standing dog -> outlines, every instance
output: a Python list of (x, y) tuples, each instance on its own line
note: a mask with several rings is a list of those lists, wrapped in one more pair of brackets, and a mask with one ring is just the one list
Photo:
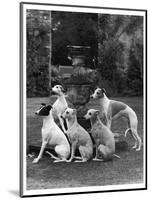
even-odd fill
[(56, 85), (52, 88), (52, 92), (57, 95), (57, 100), (54, 102), (53, 107), (53, 114), (57, 116), (60, 122), (61, 127), (64, 132), (66, 131), (64, 125), (64, 121), (61, 117), (62, 114), (68, 106), (67, 102), (65, 98), (64, 91), (63, 87), (60, 85)]
[(125, 137), (130, 130), (131, 133), (135, 140), (135, 145), (132, 147), (138, 151), (141, 149), (141, 144), (142, 144), (140, 136), (139, 136), (137, 131), (138, 121), (137, 116), (133, 109), (131, 108), (127, 105), (119, 101), (111, 100), (106, 96), (106, 92), (104, 88), (103, 89), (97, 88), (91, 96), (91, 98), (98, 99), (101, 107), (102, 112), (104, 113), (107, 121), (107, 124), (108, 128), (111, 128), (111, 125), (112, 121), (121, 117), (126, 117), (128, 120), (128, 128), (125, 132)]
[(103, 124), (99, 118), (99, 115), (100, 111), (94, 109), (90, 109), (84, 117), (86, 118), (84, 119), (90, 119), (91, 125), (91, 134), (94, 139), (96, 147), (96, 154), (94, 159), (92, 160), (102, 161), (99, 157), (100, 155), (103, 159), (104, 160), (108, 160), (112, 159), (113, 156), (119, 157), (113, 153), (115, 153), (115, 142), (114, 135), (108, 127)]
[(41, 130), (42, 136), (42, 144), (40, 152), (38, 156), (38, 157), (33, 160), (33, 163), (38, 163), (38, 162), (42, 157), (44, 150), (47, 144), (48, 144), (53, 147), (54, 147), (55, 152), (58, 154), (58, 157), (56, 157), (50, 153), (48, 152), (47, 152), (52, 158), (56, 159), (54, 162), (66, 161), (70, 154), (70, 146), (66, 137), (64, 134), (54, 121), (52, 114), (52, 107), (53, 106), (49, 105), (42, 104), (42, 106), (35, 114), (43, 117), (43, 125)]
[[(66, 133), (70, 141), (71, 145), (71, 156), (68, 162), (70, 162), (74, 159), (73, 158), (81, 159), (83, 160), (78, 160), (74, 162), (85, 162), (91, 158), (93, 154), (93, 144), (89, 134), (83, 127), (78, 124), (77, 120), (76, 111), (75, 109), (67, 108), (63, 114), (62, 113), (62, 117), (66, 119), (67, 121), (67, 126), (68, 128)], [(75, 157), (75, 152), (78, 147), (81, 157)]]

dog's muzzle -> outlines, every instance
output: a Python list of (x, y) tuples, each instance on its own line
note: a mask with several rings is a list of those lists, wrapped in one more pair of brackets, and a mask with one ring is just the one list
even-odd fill
[(83, 118), (87, 120), (87, 115), (84, 115)]

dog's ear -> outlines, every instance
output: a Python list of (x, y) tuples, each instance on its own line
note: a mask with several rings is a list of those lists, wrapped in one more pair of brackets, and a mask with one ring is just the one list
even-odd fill
[(101, 114), (100, 113), (100, 110), (96, 110), (95, 113), (97, 115)]
[(65, 90), (63, 86), (62, 87), (61, 85), (61, 90), (64, 94)]
[(52, 108), (53, 107), (49, 104), (47, 107), (48, 110), (50, 111)]
[(102, 93), (105, 93), (106, 95), (106, 91), (103, 87), (102, 89)]
[(73, 109), (73, 114), (77, 114), (77, 110), (75, 109)]
[(45, 103), (41, 103), (42, 106), (46, 106), (46, 104)]

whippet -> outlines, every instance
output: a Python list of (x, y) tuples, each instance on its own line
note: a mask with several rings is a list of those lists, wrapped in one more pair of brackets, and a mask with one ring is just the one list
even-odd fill
[(64, 125), (64, 121), (61, 117), (62, 114), (68, 106), (67, 102), (65, 98), (64, 91), (63, 87), (60, 85), (56, 85), (52, 88), (52, 92), (57, 95), (57, 99), (54, 103), (52, 107), (53, 107), (53, 115), (58, 117), (58, 118), (60, 122), (61, 127), (65, 134), (66, 131)]
[(99, 99), (99, 101), (101, 108), (100, 108), (103, 113), (104, 113), (107, 123), (106, 122), (107, 127), (111, 129), (111, 125), (112, 121), (121, 117), (124, 117), (128, 119), (128, 129), (126, 129), (125, 134), (125, 138), (127, 134), (130, 131), (135, 140), (135, 145), (132, 147), (138, 151), (141, 149), (141, 144), (142, 144), (140, 136), (139, 136), (137, 131), (138, 121), (136, 113), (135, 114), (134, 110), (124, 103), (119, 101), (111, 100), (106, 96), (106, 92), (104, 88), (103, 89), (97, 88), (91, 96), (91, 98), (98, 99)]
[[(67, 126), (68, 128), (66, 132), (67, 135), (71, 144), (71, 156), (69, 160), (67, 160), (67, 162), (71, 162), (74, 158), (80, 159), (75, 161), (76, 162), (85, 162), (92, 158), (93, 152), (93, 144), (90, 136), (88, 132), (81, 126), (80, 126), (78, 122), (77, 123), (76, 109), (67, 108), (63, 114), (62, 113), (62, 117), (66, 119), (67, 121)], [(75, 153), (76, 149), (80, 149), (79, 150), (81, 157), (75, 157)]]
[(64, 134), (54, 121), (52, 113), (52, 107), (53, 106), (49, 105), (42, 104), (42, 105), (39, 110), (35, 112), (35, 114), (43, 117), (43, 125), (41, 130), (42, 138), (42, 144), (40, 152), (38, 156), (38, 157), (33, 160), (33, 163), (38, 163), (38, 162), (42, 157), (44, 150), (47, 144), (49, 144), (52, 148), (53, 146), (56, 153), (57, 153), (58, 157), (57, 157), (52, 154), (48, 152), (47, 152), (51, 157), (55, 159), (54, 163), (55, 162), (67, 161), (66, 160), (70, 154), (70, 146), (68, 141), (65, 135)]
[[(120, 158), (120, 157), (115, 154), (115, 142), (114, 135), (108, 127), (103, 124), (99, 117), (100, 111), (93, 109), (89, 109), (91, 110), (88, 110), (86, 115), (85, 116), (84, 115), (85, 119), (90, 119), (91, 125), (91, 134), (94, 139), (95, 144), (96, 148), (96, 154), (94, 159), (93, 157), (93, 160), (98, 161), (108, 160), (112, 159), (113, 156)], [(100, 155), (103, 159), (103, 160), (99, 158)]]

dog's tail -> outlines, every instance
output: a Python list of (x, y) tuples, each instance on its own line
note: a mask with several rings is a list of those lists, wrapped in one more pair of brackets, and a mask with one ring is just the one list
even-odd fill
[(44, 152), (51, 156), (51, 158), (56, 159), (54, 160), (58, 160), (60, 158), (53, 155), (53, 154), (48, 151), (46, 151)]
[(128, 128), (125, 132), (125, 137), (127, 137), (127, 134), (130, 130), (131, 132), (131, 133), (134, 139), (137, 140), (137, 138), (136, 138), (134, 133), (135, 131), (136, 130), (132, 128)]
[(127, 116), (128, 122), (128, 128), (125, 132), (125, 138), (127, 134), (129, 131), (130, 131), (133, 136), (133, 132), (137, 131), (138, 121), (138, 119), (136, 114), (134, 110), (128, 106), (126, 110), (127, 112), (128, 118)]
[(120, 156), (116, 155), (118, 154), (113, 154), (113, 156), (119, 159), (120, 159)]
[(133, 131), (131, 130), (133, 129), (130, 128), (126, 129), (125, 133), (125, 137), (127, 137), (127, 133), (130, 131)]

